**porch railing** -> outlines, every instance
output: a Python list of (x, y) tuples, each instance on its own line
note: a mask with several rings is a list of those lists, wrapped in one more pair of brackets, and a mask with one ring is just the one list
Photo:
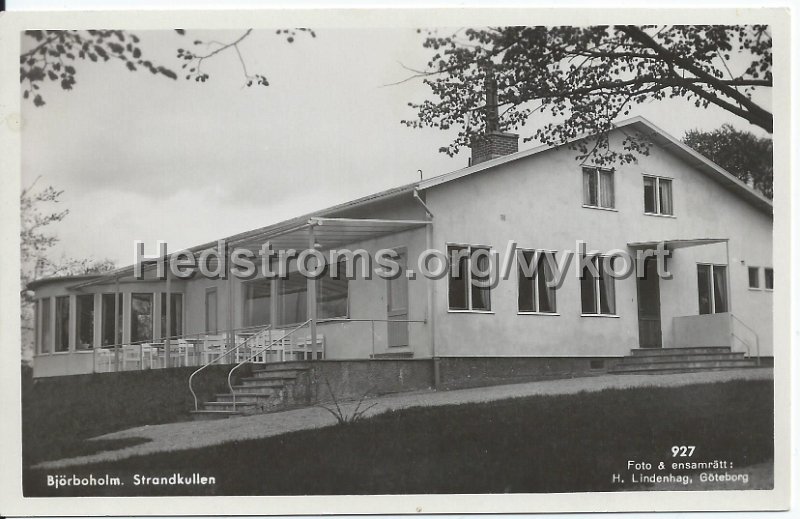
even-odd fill
[(191, 374), (188, 381), (190, 391), (194, 400), (195, 410), (198, 410), (198, 403), (197, 396), (192, 385), (194, 377), (209, 366), (224, 358), (237, 353), (251, 342), (259, 339), (266, 335), (271, 335), (271, 326), (268, 325), (256, 333), (248, 337), (243, 341), (236, 344), (220, 354), (216, 357), (202, 366)]
[[(273, 348), (277, 344), (282, 343), (289, 337), (309, 324), (313, 320), (309, 319), (286, 332), (280, 337), (274, 340), (270, 340), (268, 344), (262, 348), (257, 348), (256, 351), (232, 368), (229, 372), (227, 379), (228, 386), (231, 396), (232, 407), (235, 412), (236, 409), (236, 395), (232, 385), (232, 377), (235, 371), (258, 356), (263, 354), (265, 360), (266, 362), (267, 352)], [(195, 408), (197, 411), (197, 400), (195, 396)]]
[(376, 353), (376, 341), (377, 337), (376, 330), (376, 323), (386, 324), (386, 330), (384, 334), (384, 338), (388, 343), (388, 338), (389, 332), (388, 328), (392, 323), (399, 324), (426, 324), (428, 320), (410, 319), (395, 319), (379, 318), (375, 319), (365, 318), (330, 318), (326, 319), (318, 319), (318, 325), (333, 324), (339, 324), (346, 325), (350, 323), (368, 323), (370, 327), (370, 334), (371, 356), (374, 357)]
[[(220, 330), (215, 333), (200, 333), (176, 335), (155, 339), (104, 345), (87, 351), (92, 354), (92, 372), (110, 372), (152, 369), (170, 367), (174, 360), (177, 366), (196, 366), (201, 364), (204, 354), (208, 352), (209, 345), (226, 344), (229, 337), (233, 336), (232, 340), (241, 342), (253, 334), (265, 329), (265, 325)], [(165, 345), (168, 339), (170, 344), (169, 353)], [(183, 356), (177, 353), (183, 351)], [(129, 365), (135, 366), (132, 370)]]
[(748, 358), (752, 358), (751, 344), (739, 335), (736, 330), (736, 322), (752, 334), (753, 341), (756, 352), (756, 365), (761, 366), (760, 352), (759, 337), (756, 331), (745, 323), (742, 320), (732, 313), (730, 313), (731, 322), (730, 323), (731, 345), (731, 349), (735, 348), (733, 344), (737, 341), (743, 345), (746, 349)]

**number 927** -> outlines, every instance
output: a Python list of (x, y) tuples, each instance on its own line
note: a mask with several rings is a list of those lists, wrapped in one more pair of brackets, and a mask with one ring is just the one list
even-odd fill
[(673, 457), (692, 457), (695, 450), (695, 446), (690, 446), (682, 445), (680, 446), (671, 446), (671, 452)]

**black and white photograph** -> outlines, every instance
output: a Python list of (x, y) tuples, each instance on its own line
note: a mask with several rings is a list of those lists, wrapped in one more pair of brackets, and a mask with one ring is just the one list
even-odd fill
[[(54, 498), (94, 497), (113, 509), (114, 497), (227, 497), (233, 514), (244, 497), (292, 496), (300, 514), (311, 497), (340, 498), (338, 512), (411, 512), (427, 499), (450, 496), (426, 511), (481, 511), (480, 499), (515, 499), (512, 511), (785, 509), (788, 505), (789, 204), (788, 133), (788, 14), (782, 10), (624, 13), (578, 17), (525, 10), (466, 11), (416, 10), (178, 14), (126, 19), (125, 13), (21, 18), (3, 27), (3, 44), (20, 49), (5, 85), (20, 110), (5, 117), (4, 132), (15, 135), (19, 157), (2, 176), (19, 223), (3, 234), (19, 241), (19, 263), (3, 263), (4, 369), (8, 408), (21, 408), (7, 469), (17, 475), (20, 508), (44, 506)], [(402, 507), (357, 508), (367, 496), (417, 496)]]

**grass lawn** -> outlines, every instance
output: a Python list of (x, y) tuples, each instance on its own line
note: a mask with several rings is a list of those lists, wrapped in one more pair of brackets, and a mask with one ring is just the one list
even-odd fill
[[(24, 470), (24, 489), (27, 496), (100, 495), (251, 495), (566, 492), (625, 490), (642, 486), (613, 484), (611, 474), (625, 472), (628, 459), (656, 463), (673, 460), (669, 449), (674, 445), (695, 445), (694, 461), (725, 460), (741, 468), (773, 460), (773, 382), (766, 379), (666, 388), (617, 389), (573, 395), (539, 396), (479, 404), (407, 409), (386, 413), (354, 423), (204, 448), (130, 458), (115, 462), (46, 471)], [(214, 486), (134, 486), (134, 475), (169, 476), (177, 472), (187, 476), (194, 473), (215, 478)], [(46, 487), (46, 475), (119, 476), (125, 486)]]

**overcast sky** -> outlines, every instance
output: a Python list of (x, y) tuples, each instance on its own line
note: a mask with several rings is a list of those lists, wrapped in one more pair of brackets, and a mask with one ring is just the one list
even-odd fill
[[(120, 266), (133, 263), (133, 240), (145, 240), (147, 254), (155, 253), (156, 240), (166, 240), (171, 251), (238, 233), (418, 179), (418, 168), (426, 178), (466, 166), (468, 149), (451, 159), (438, 151), (452, 136), (437, 130), (412, 130), (399, 123), (415, 115), (407, 102), (423, 100), (428, 92), (420, 80), (385, 87), (410, 75), (400, 64), (423, 69), (429, 55), (415, 30), (318, 30), (315, 40), (300, 34), (292, 45), (268, 30), (255, 31), (240, 46), (249, 71), (266, 74), (272, 86), (244, 88), (241, 66), (234, 54), (221, 54), (203, 67), (212, 77), (207, 83), (170, 79), (145, 72), (130, 72), (120, 63), (78, 63), (75, 89), (67, 93), (51, 83), (42, 89), (47, 105), (39, 108), (23, 101), (22, 175), (24, 187), (40, 176), (39, 184), (64, 190), (62, 205), (71, 211), (67, 219), (51, 228), (61, 238), (50, 257), (111, 258)], [(678, 138), (690, 128), (710, 130), (728, 123), (764, 136), (763, 131), (715, 107), (703, 110), (680, 100), (637, 105), (631, 115), (642, 115)], [(183, 38), (172, 31), (139, 31), (142, 49), (147, 58), (179, 70), (174, 51), (198, 38), (231, 41), (244, 31), (188, 32)], [(757, 97), (762, 106), (770, 108), (769, 93)], [(535, 119), (522, 132), (523, 137), (535, 132)], [(523, 149), (538, 143), (520, 144)]]

